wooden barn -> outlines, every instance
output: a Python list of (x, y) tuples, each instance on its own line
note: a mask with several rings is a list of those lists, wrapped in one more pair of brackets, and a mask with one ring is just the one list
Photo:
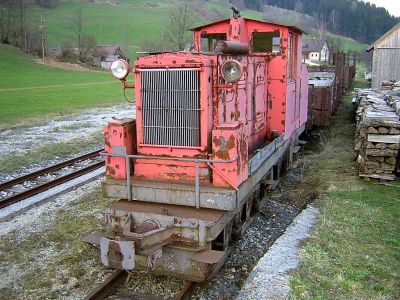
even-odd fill
[(118, 45), (100, 45), (96, 46), (93, 52), (94, 62), (95, 65), (102, 68), (107, 69), (111, 68), (110, 67), (112, 62), (118, 59), (123, 59), (127, 60), (127, 59)]
[(381, 37), (367, 49), (367, 53), (373, 51), (372, 83), (372, 88), (379, 88), (383, 81), (394, 80), (400, 80), (400, 23), (399, 23)]

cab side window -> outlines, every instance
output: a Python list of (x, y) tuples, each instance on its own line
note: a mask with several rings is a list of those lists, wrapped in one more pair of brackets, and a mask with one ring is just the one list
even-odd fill
[(201, 51), (204, 52), (211, 52), (214, 50), (215, 44), (218, 40), (225, 40), (227, 39), (227, 35), (224, 33), (214, 33), (212, 34), (202, 34), (201, 37)]
[(252, 35), (252, 47), (253, 53), (270, 53), (275, 52), (276, 41), (279, 40), (280, 35), (278, 31), (274, 31), (272, 32), (253, 32)]

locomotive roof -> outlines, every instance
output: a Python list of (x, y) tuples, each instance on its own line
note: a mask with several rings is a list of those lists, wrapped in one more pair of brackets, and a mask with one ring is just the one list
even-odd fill
[[(247, 21), (251, 21), (264, 24), (272, 24), (287, 27), (294, 30), (302, 33), (306, 33), (305, 31), (298, 27), (293, 25), (284, 24), (268, 22), (254, 19), (246, 18), (240, 18)], [(222, 23), (228, 23), (228, 25), (230, 21), (229, 17), (228, 19), (225, 19), (210, 23), (209, 23), (193, 28), (189, 30), (193, 31), (197, 31), (203, 28)]]

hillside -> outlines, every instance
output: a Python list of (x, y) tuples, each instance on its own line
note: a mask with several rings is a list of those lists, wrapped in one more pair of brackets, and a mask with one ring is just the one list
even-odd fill
[[(34, 7), (29, 13), (29, 19), (31, 23), (37, 23), (41, 14), (45, 18), (47, 41), (49, 48), (54, 48), (66, 43), (77, 45), (76, 24), (76, 16), (80, 11), (82, 15), (83, 33), (93, 36), (98, 44), (118, 44), (129, 57), (134, 57), (136, 52), (141, 50), (141, 46), (145, 40), (158, 41), (167, 24), (170, 12), (174, 3), (169, 0), (150, 1), (146, 0), (116, 0), (112, 1), (102, 0), (80, 2), (71, 0), (60, 0), (54, 8), (48, 9)], [(210, 0), (208, 1), (200, 1), (190, 6), (196, 18), (198, 24), (231, 16), (229, 0)], [(245, 17), (263, 20), (279, 21), (275, 18), (271, 20), (272, 15), (249, 9), (242, 9), (241, 14)], [(349, 49), (363, 49), (365, 46), (352, 40), (353, 46)], [(346, 50), (347, 41), (339, 37), (335, 38), (342, 40), (343, 50)], [(289, 21), (293, 21), (293, 15), (284, 15)]]
[(265, 5), (273, 6), (306, 14), (315, 18), (319, 23), (323, 23), (327, 28), (331, 32), (353, 38), (364, 43), (372, 44), (378, 38), (399, 22), (400, 19), (390, 15), (385, 8), (378, 7), (373, 4), (363, 2), (359, 0), (263, 0), (232, 0), (232, 2), (240, 7), (245, 7), (255, 9), (261, 11), (265, 10)]

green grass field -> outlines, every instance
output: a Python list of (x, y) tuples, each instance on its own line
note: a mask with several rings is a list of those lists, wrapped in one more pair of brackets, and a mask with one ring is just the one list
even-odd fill
[(399, 181), (392, 183), (398, 187), (380, 185), (376, 180), (367, 181), (359, 178), (355, 169), (353, 160), (355, 124), (351, 121), (349, 111), (352, 96), (348, 95), (340, 107), (334, 119), (334, 123), (327, 141), (317, 163), (312, 166), (312, 174), (320, 194), (316, 204), (321, 209), (320, 221), (311, 237), (303, 246), (301, 252), (302, 260), (300, 268), (294, 271), (291, 282), (293, 293), (291, 299), (400, 299), (400, 228), (400, 186)]
[[(70, 40), (73, 44), (77, 44), (74, 23), (76, 19), (75, 15), (82, 4), (83, 26), (86, 34), (94, 36), (98, 44), (118, 44), (132, 57), (139, 48), (140, 43), (144, 39), (158, 39), (161, 31), (168, 17), (170, 5), (168, 0), (149, 1), (141, 0), (130, 1), (126, 0), (118, 1), (119, 5), (112, 4), (108, 1), (99, 0), (94, 3), (89, 3), (85, 1), (80, 4), (76, 1), (61, 2), (53, 9), (44, 9), (36, 8), (31, 11), (30, 20), (39, 20), (42, 13), (46, 20), (46, 30), (50, 47), (57, 47), (65, 41)], [(124, 35), (128, 37), (126, 42)], [(153, 1), (156, 5), (152, 6)]]
[(38, 64), (29, 56), (12, 47), (0, 45), (0, 85), (0, 103), (2, 108), (0, 112), (0, 128), (8, 127), (16, 124), (41, 119), (45, 116), (63, 115), (74, 111), (113, 104), (121, 102), (123, 98), (119, 82), (113, 79), (109, 72), (97, 71), (70, 71)]

